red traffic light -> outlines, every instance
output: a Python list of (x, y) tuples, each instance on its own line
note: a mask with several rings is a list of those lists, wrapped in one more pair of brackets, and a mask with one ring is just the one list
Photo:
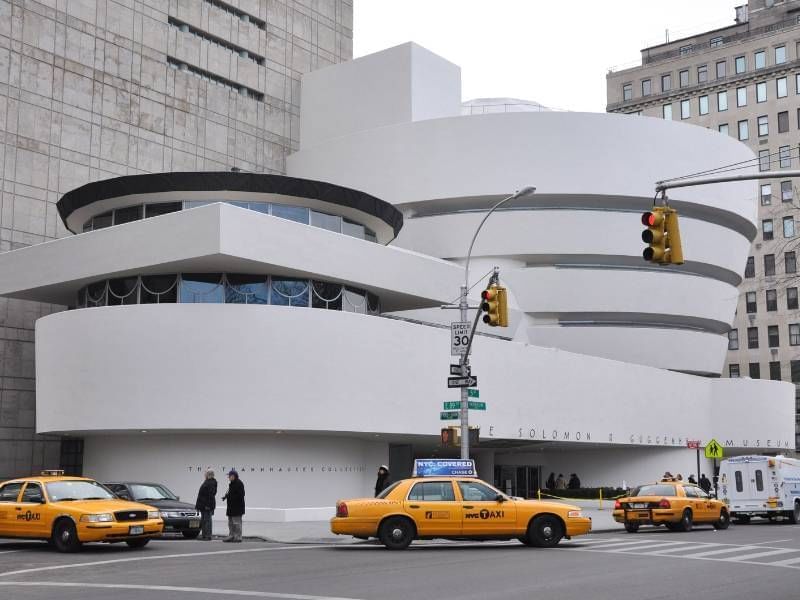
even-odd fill
[(656, 221), (656, 217), (654, 213), (650, 212), (646, 212), (642, 214), (641, 219), (642, 224), (648, 227), (655, 225)]

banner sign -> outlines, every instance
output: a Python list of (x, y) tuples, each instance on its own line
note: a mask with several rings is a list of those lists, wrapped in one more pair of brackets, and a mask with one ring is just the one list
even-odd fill
[(477, 473), (475, 466), (474, 460), (440, 459), (415, 459), (414, 464), (413, 477), (455, 476), (476, 477)]

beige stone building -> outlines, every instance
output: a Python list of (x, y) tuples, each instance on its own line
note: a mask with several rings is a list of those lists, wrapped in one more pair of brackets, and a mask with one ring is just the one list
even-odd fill
[[(299, 132), (300, 77), (304, 72), (352, 58), (352, 0), (0, 0), (0, 165), (2, 180), (0, 211), (0, 253), (66, 235), (54, 204), (62, 194), (89, 181), (145, 172), (237, 169), (282, 174), (286, 155), (298, 147)], [(81, 441), (35, 435), (34, 356), (34, 320), (61, 307), (0, 298), (0, 480), (40, 469), (80, 464)]]
[[(607, 75), (607, 111), (678, 120), (717, 130), (741, 140), (757, 153), (759, 170), (800, 169), (800, 0), (752, 0), (737, 9), (734, 25), (641, 50), (641, 66), (612, 72)], [(729, 350), (723, 376), (778, 379), (794, 382), (800, 391), (800, 318), (797, 255), (800, 250), (800, 224), (797, 219), (800, 202), (800, 181), (780, 178), (758, 182), (759, 231), (753, 242), (740, 292), (735, 324), (729, 333)], [(800, 442), (800, 423), (798, 419), (798, 446)]]

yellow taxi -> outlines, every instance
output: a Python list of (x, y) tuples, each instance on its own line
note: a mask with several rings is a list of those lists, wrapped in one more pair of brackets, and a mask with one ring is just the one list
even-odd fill
[(695, 523), (711, 524), (716, 529), (727, 529), (730, 524), (730, 516), (726, 505), (722, 501), (712, 498), (699, 486), (674, 479), (663, 479), (657, 483), (642, 485), (629, 496), (616, 500), (613, 514), (615, 521), (623, 524), (629, 533), (636, 533), (642, 524), (663, 525), (673, 531), (690, 531)]
[(0, 484), (0, 537), (48, 540), (60, 552), (76, 552), (84, 542), (126, 542), (131, 548), (140, 548), (146, 545), (150, 539), (162, 533), (163, 523), (158, 511), (146, 505), (119, 499), (107, 489), (97, 482), (88, 478), (64, 476), (62, 471), (44, 471), (42, 475), (6, 481)]
[(580, 507), (554, 502), (527, 500), (510, 497), (476, 477), (415, 477), (394, 483), (375, 498), (337, 501), (336, 516), (331, 521), (331, 531), (336, 534), (349, 535), (362, 539), (377, 538), (387, 549), (405, 549), (416, 539), (517, 539), (528, 546), (549, 547), (557, 545), (562, 538), (588, 534), (591, 529), (591, 519), (582, 515)]

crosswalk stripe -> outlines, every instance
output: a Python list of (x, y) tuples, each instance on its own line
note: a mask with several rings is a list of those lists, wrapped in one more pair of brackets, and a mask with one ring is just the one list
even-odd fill
[(623, 541), (625, 538), (610, 538), (606, 539), (602, 538), (580, 538), (571, 540), (571, 542), (583, 544), (603, 544), (612, 542)]
[(771, 564), (778, 566), (789, 566), (795, 564), (800, 563), (800, 557), (796, 557), (794, 558), (778, 561), (777, 561)]
[[(720, 545), (711, 543), (691, 543), (681, 542), (681, 544), (685, 544), (681, 547), (671, 548), (661, 551), (648, 552), (648, 555), (659, 555), (683, 551), (687, 552), (691, 552), (699, 550), (707, 550), (710, 548), (716, 548)], [(689, 554), (686, 556), (690, 557), (693, 555)]]
[(591, 550), (604, 550), (626, 546), (631, 546), (652, 545), (653, 541), (651, 540), (638, 540), (634, 541), (620, 542), (614, 543), (610, 543), (593, 546)]
[(753, 553), (732, 557), (727, 558), (722, 560), (734, 562), (737, 561), (742, 561), (751, 560), (757, 558), (770, 556), (789, 553), (794, 552), (799, 552), (795, 549), (779, 549), (777, 550), (773, 550), (762, 552)]
[(701, 558), (711, 556), (715, 556), (720, 554), (744, 551), (747, 550), (755, 550), (760, 548), (753, 546), (739, 546), (735, 547), (730, 547), (721, 549), (698, 553), (694, 553), (688, 556), (691, 558)]
[(642, 546), (612, 550), (610, 552), (622, 553), (623, 552), (637, 552), (641, 550), (648, 550), (653, 548), (657, 549), (669, 546), (680, 546), (677, 548), (671, 548), (664, 550), (657, 550), (644, 553), (650, 555), (657, 555), (657, 554), (689, 549), (691, 547), (690, 543), (673, 541), (671, 542), (665, 542), (653, 543)]

